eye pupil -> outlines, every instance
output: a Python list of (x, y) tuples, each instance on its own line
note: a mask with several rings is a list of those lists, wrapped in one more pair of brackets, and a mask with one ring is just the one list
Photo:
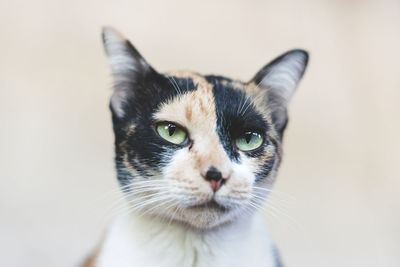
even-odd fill
[(169, 124), (168, 126), (168, 130), (169, 136), (171, 136), (175, 133), (176, 127), (175, 125)]
[(244, 151), (249, 151), (254, 150), (262, 146), (264, 140), (263, 136), (259, 133), (258, 132), (248, 131), (249, 132), (245, 132), (235, 140), (236, 146), (239, 150)]
[(252, 133), (245, 133), (245, 137), (244, 135), (247, 144), (249, 144), (249, 142), (250, 142), (252, 137)]
[(161, 138), (164, 139), (170, 143), (177, 145), (183, 144), (187, 139), (187, 132), (178, 126), (172, 123), (165, 122), (161, 122), (156, 126), (156, 130)]

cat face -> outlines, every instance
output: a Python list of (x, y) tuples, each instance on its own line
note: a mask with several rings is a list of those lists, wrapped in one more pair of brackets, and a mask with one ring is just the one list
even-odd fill
[(251, 81), (246, 83), (217, 76), (203, 76), (192, 72), (184, 71), (161, 74), (155, 71), (128, 41), (112, 28), (105, 28), (103, 32), (104, 43), (111, 67), (115, 83), (110, 105), (112, 113), (116, 152), (116, 162), (119, 181), (132, 211), (158, 217), (170, 221), (179, 221), (194, 227), (203, 229), (216, 227), (234, 220), (241, 215), (247, 216), (258, 209), (268, 194), (269, 189), (274, 181), (281, 158), (281, 140), (287, 121), (287, 104), (297, 84), (304, 72), (308, 58), (307, 53), (301, 50), (293, 50), (276, 59), (259, 71)]

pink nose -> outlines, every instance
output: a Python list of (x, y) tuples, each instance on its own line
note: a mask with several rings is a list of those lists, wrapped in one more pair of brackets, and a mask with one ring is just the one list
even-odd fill
[(203, 175), (203, 178), (208, 181), (210, 182), (211, 187), (213, 191), (214, 192), (218, 191), (221, 187), (229, 178), (230, 177), (223, 177), (221, 172), (217, 169), (215, 167), (211, 166), (207, 171), (205, 175)]

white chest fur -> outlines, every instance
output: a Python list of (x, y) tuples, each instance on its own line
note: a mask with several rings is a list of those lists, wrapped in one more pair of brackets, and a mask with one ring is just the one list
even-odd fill
[(256, 215), (252, 219), (241, 220), (217, 230), (201, 232), (178, 224), (170, 224), (152, 219), (130, 215), (116, 219), (107, 234), (97, 262), (97, 267), (132, 267), (136, 266), (145, 267), (240, 267), (246, 266), (269, 267), (275, 267), (273, 249), (265, 224), (260, 217)]

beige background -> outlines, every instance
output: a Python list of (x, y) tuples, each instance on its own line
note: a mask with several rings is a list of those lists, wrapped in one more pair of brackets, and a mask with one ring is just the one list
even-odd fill
[(247, 1), (97, 1), (68, 0), (8, 1), (0, 0), (0, 266), (60, 267), (75, 266), (95, 245), (113, 214), (110, 210), (117, 191), (113, 162), (113, 141), (108, 104), (111, 80), (100, 40), (100, 27), (105, 24), (114, 25), (128, 36), (145, 57), (160, 71), (188, 68), (204, 73), (216, 73), (247, 80), (263, 65), (282, 52), (295, 47), (307, 49), (311, 55), (309, 68), (290, 106), (291, 119), (285, 139), (285, 156), (276, 189), (291, 195), (276, 194), (272, 202), (282, 207), (273, 215), (266, 213), (268, 223), (287, 266), (386, 266), (400, 266), (400, 173), (399, 169), (400, 105), (400, 0), (360, 1), (263, 1), (259, 0)]

